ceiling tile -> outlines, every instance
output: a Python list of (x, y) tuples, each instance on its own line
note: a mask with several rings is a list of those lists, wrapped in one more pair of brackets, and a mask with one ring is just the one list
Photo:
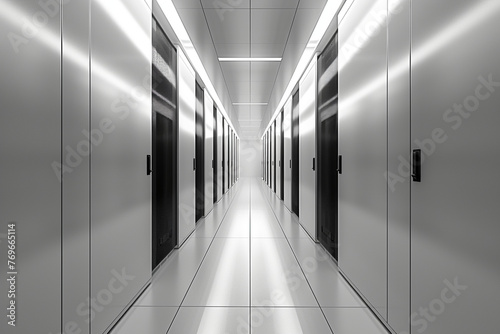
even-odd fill
[(251, 5), (252, 9), (259, 8), (293, 8), (293, 9), (297, 8), (297, 6), (299, 2), (299, 0), (252, 0)]
[(278, 70), (280, 66), (280, 62), (253, 62), (251, 65), (251, 82), (274, 82), (278, 73)]
[[(201, 0), (202, 5), (205, 8), (213, 8), (228, 12), (235, 9), (248, 8), (250, 8), (250, 0)], [(200, 0), (195, 0), (199, 2)], [(182, 0), (177, 0), (180, 1), (184, 1)]]
[(324, 8), (328, 0), (301, 0), (299, 4), (299, 8)]
[(295, 18), (288, 42), (292, 44), (303, 44), (308, 42), (312, 33), (321, 14), (322, 9), (299, 9), (296, 14)]
[(250, 55), (250, 45), (248, 44), (215, 44), (218, 56), (219, 57), (249, 57)]
[(254, 9), (252, 12), (252, 43), (284, 44), (286, 43), (292, 24), (295, 13), (295, 9)]
[(201, 5), (199, 0), (173, 0), (172, 2), (177, 9), (184, 8), (201, 8)]
[(220, 64), (222, 68), (226, 82), (248, 82), (250, 79), (250, 64), (247, 62), (221, 62)]
[(285, 45), (284, 43), (278, 44), (267, 44), (253, 43), (251, 49), (251, 56), (254, 57), (261, 57), (280, 58), (283, 56)]
[(220, 11), (216, 9), (204, 9), (205, 13), (213, 40), (215, 44), (249, 43), (249, 9), (236, 9), (222, 17), (220, 15)]

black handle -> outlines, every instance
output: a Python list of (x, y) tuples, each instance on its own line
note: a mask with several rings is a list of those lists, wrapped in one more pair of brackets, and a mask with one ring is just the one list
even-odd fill
[(340, 174), (342, 174), (342, 155), (339, 155), (338, 158), (338, 167), (337, 172)]
[(214, 166), (214, 162), (216, 161), (212, 160), (212, 169), (216, 168)]
[(147, 175), (151, 175), (152, 171), (151, 155), (147, 155)]
[(414, 182), (421, 182), (421, 150), (419, 149), (415, 149), (414, 151), (413, 149), (412, 160), (412, 175), (411, 175)]
[(196, 158), (193, 158), (193, 171), (197, 170), (196, 169)]
[(315, 171), (315, 158), (313, 158), (312, 170)]

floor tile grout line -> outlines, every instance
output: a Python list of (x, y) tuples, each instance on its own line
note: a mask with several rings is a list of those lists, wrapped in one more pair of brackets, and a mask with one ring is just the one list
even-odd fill
[[(229, 203), (227, 210), (225, 211), (217, 230), (212, 239), (198, 267), (182, 300), (180, 304), (177, 308), (177, 310), (174, 316), (171, 321), (169, 326), (166, 332), (166, 334), (170, 331), (172, 326), (174, 323), (177, 316), (180, 311), (189, 291), (207, 255), (212, 245), (215, 240), (216, 236), (226, 217), (231, 208), (233, 203), (235, 199), (239, 193), (240, 189), (238, 189), (237, 189)], [(192, 235), (193, 234), (188, 238), (191, 239)], [(239, 187), (239, 185), (235, 185)]]
[[(305, 273), (299, 260), (284, 231), (274, 210), (272, 206), (268, 197), (266, 197), (267, 202), (273, 213), (275, 218), (278, 222), (278, 224), (282, 230), (282, 231), (285, 235), (286, 240), (291, 250), (293, 255), (296, 260), (303, 275), (320, 309), (328, 326), (330, 329), (332, 334), (334, 334), (333, 328), (332, 327), (321, 305), (320, 304), (315, 292), (314, 291)], [(262, 185), (261, 183), (261, 187), (262, 189)]]

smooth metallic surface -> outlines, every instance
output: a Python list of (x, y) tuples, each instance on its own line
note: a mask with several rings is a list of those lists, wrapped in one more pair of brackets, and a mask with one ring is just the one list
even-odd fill
[(399, 7), (391, 7), (390, 22), (388, 26), (388, 81), (387, 85), (388, 97), (388, 170), (387, 178), (388, 182), (388, 234), (387, 238), (388, 260), (388, 279), (387, 283), (388, 291), (388, 322), (397, 333), (410, 331), (410, 228), (410, 182), (395, 182), (396, 177), (399, 173), (402, 160), (410, 161), (410, 20), (410, 0), (398, 0)]
[[(500, 8), (499, 1), (444, 1), (439, 4), (433, 1), (425, 0), (412, 2), (412, 54), (411, 121), (412, 149), (422, 148), (422, 183), (411, 183), (411, 312), (418, 312), (411, 331), (433, 334), (465, 333), (479, 331), (486, 333), (498, 333), (498, 306), (500, 302), (500, 268), (498, 258), (500, 251), (499, 197), (500, 181), (498, 174), (499, 155), (500, 93), (500, 76), (498, 39)], [(421, 308), (427, 308), (435, 321), (428, 321), (420, 315)]]
[[(358, 0), (352, 5), (339, 27), (339, 153), (343, 158), (343, 173), (339, 177), (339, 266), (364, 296), (383, 317), (387, 317), (387, 183), (385, 176), (387, 169), (387, 100), (386, 96), (387, 66), (387, 35), (384, 20), (380, 25), (371, 13), (379, 13), (383, 17), (387, 10), (387, 0), (374, 1)], [(364, 29), (374, 29), (367, 39)], [(376, 84), (376, 89), (371, 89)]]
[(284, 193), (284, 204), (291, 212), (292, 208), (291, 198), (292, 192), (292, 173), (291, 166), (292, 138), (292, 132), (291, 134), (292, 126), (292, 98), (290, 97), (286, 103), (284, 107), (284, 120), (283, 124), (284, 132)]
[(205, 156), (205, 211), (204, 209), (205, 217), (212, 210), (213, 206), (213, 192), (214, 188), (213, 171), (214, 166), (213, 143), (214, 140), (213, 135), (214, 124), (213, 111), (213, 101), (209, 94), (206, 88), (204, 93), (205, 123), (205, 150), (204, 148)]
[(315, 56), (299, 83), (299, 92), (300, 96), (299, 101), (299, 148), (299, 177), (300, 183), (299, 187), (300, 191), (299, 196), (299, 220), (313, 240), (317, 239), (316, 228), (316, 172), (313, 168), (316, 160), (316, 119), (317, 69), (316, 58)]
[(280, 113), (276, 119), (276, 192), (277, 196), (281, 198), (281, 179), (282, 175), (281, 171), (283, 162), (281, 157), (282, 147), (282, 113)]
[[(62, 191), (63, 199), (62, 203), (63, 221), (62, 235), (63, 249), (62, 265), (63, 273), (63, 289), (62, 324), (75, 324), (82, 334), (89, 334), (89, 316), (85, 314), (78, 314), (77, 309), (90, 295), (89, 287), (90, 253), (89, 245), (90, 237), (90, 173), (90, 156), (82, 156), (78, 166), (70, 172), (63, 175)], [(69, 157), (68, 147), (78, 150), (79, 145), (83, 142), (89, 143), (89, 139), (85, 137), (84, 131), (89, 132), (90, 113), (89, 96), (90, 92), (89, 61), (90, 43), (89, 16), (90, 0), (70, 2), (63, 7), (62, 23), (63, 35), (62, 81), (63, 123), (62, 138), (63, 156)]]
[[(2, 33), (0, 52), (1, 65), (0, 70), (1, 87), (0, 92), (1, 109), (0, 116), (0, 148), (2, 155), (0, 162), (0, 252), (1, 256), (0, 267), (1, 276), (0, 285), (1, 314), (0, 333), (46, 333), (60, 331), (61, 323), (61, 168), (56, 165), (61, 166), (61, 13), (59, 5), (51, 9), (51, 17), (34, 1), (23, 2), (12, 0), (2, 0), (0, 4), (0, 29)], [(16, 223), (16, 269), (18, 273), (16, 284), (16, 327), (8, 326), (7, 309), (9, 301), (7, 296), (10, 286), (6, 280), (9, 269), (7, 265), (8, 246), (7, 237), (8, 225), (11, 221)], [(34, 25), (33, 19), (35, 15), (46, 19), (43, 29)]]
[(196, 81), (195, 73), (181, 49), (177, 47), (178, 61), (178, 121), (179, 127), (178, 132), (179, 136), (178, 141), (179, 146), (178, 161), (179, 212), (178, 223), (178, 246), (183, 243), (194, 229), (195, 225), (195, 172), (192, 167), (195, 156), (195, 105), (196, 101), (195, 90)]
[(217, 185), (218, 189), (217, 190), (217, 196), (218, 194), (217, 202), (223, 197), (223, 174), (222, 170), (223, 158), (223, 116), (218, 110), (217, 115), (217, 152), (218, 159), (216, 163), (217, 169), (217, 178), (218, 176)]
[(91, 333), (103, 333), (141, 290), (151, 277), (151, 199), (152, 195), (151, 176), (146, 175), (146, 155), (151, 154), (152, 130), (151, 74), (152, 62), (151, 28), (152, 24), (151, 11), (143, 1), (129, 2), (96, 0), (91, 3), (91, 36), (92, 40), (91, 59), (91, 140), (92, 147), (91, 164), (91, 283), (90, 298), (96, 298), (100, 312), (95, 312), (93, 320), (91, 315)]

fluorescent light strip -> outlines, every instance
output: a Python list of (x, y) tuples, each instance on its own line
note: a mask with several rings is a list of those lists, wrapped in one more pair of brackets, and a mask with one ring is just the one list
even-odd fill
[(219, 58), (219, 61), (222, 62), (281, 62), (282, 58)]
[(239, 137), (234, 126), (225, 109), (223, 104), (214, 87), (192, 42), (173, 3), (172, 0), (157, 0), (160, 7), (175, 33), (182, 46), (187, 57), (197, 73), (205, 85), (205, 87), (210, 94), (218, 108), (226, 119), (233, 130), (235, 130), (236, 136)]
[(266, 131), (277, 116), (290, 96), (296, 84), (304, 73), (316, 51), (319, 43), (322, 39), (338, 11), (339, 11), (342, 0), (328, 0), (316, 25), (309, 41), (301, 57), (289, 83), (274, 113), (264, 131), (264, 134), (260, 137), (263, 138)]
[(238, 106), (265, 106), (269, 104), (267, 103), (233, 103), (233, 105)]

